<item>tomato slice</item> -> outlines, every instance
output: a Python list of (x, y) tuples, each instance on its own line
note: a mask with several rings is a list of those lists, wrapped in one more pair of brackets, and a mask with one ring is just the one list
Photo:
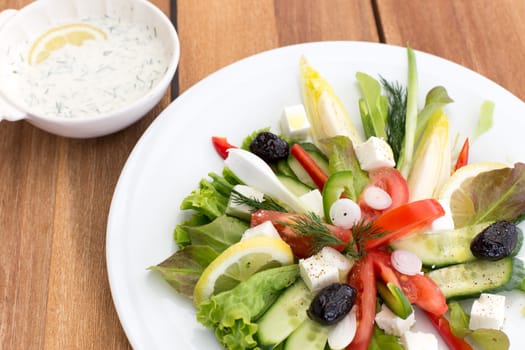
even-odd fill
[[(266, 221), (271, 221), (284, 241), (289, 244), (295, 256), (299, 258), (305, 258), (317, 253), (317, 247), (315, 235), (302, 235), (285, 223), (292, 223), (299, 218), (301, 214), (293, 214), (282, 212), (263, 210), (259, 210), (251, 215), (251, 227), (261, 224)], [(335, 237), (339, 238), (344, 243), (330, 246), (340, 251), (344, 249), (351, 238), (351, 231), (343, 228), (324, 223), (322, 224), (327, 227)]]
[(236, 148), (236, 146), (232, 145), (228, 142), (226, 137), (224, 137), (212, 136), (212, 143), (215, 149), (220, 156), (224, 159), (226, 159), (228, 154), (228, 149), (232, 148)]
[[(405, 294), (411, 302), (429, 313), (439, 316), (443, 315), (448, 309), (445, 297), (435, 282), (426, 275), (421, 274), (410, 276), (402, 274), (396, 271), (403, 291), (407, 291)], [(415, 300), (410, 299), (415, 291)]]
[(450, 350), (473, 350), (472, 346), (465, 341), (465, 340), (454, 335), (451, 329), (448, 321), (445, 317), (441, 316), (437, 316), (431, 313), (426, 312), (427, 315), (432, 324), (439, 334)]
[(372, 259), (376, 273), (385, 282), (390, 282), (395, 284), (400, 287), (410, 303), (418, 306), (422, 309), (437, 316), (444, 314), (448, 309), (445, 297), (435, 282), (425, 275), (406, 275), (396, 270), (391, 263), (391, 253), (379, 250), (370, 250), (366, 253)]
[(374, 268), (372, 258), (368, 255), (359, 259), (354, 265), (349, 273), (348, 284), (357, 290), (357, 294), (355, 303), (358, 307), (357, 312), (357, 328), (355, 337), (347, 348), (347, 350), (365, 350), (368, 348), (373, 332), (376, 309), (376, 286)]
[(387, 211), (377, 217), (373, 224), (377, 228), (385, 234), (375, 237), (365, 237), (365, 248), (368, 249), (380, 247), (388, 244), (430, 224), (437, 218), (443, 216), (445, 213), (442, 207), (438, 201), (434, 199), (426, 199), (408, 203)]
[(383, 167), (369, 172), (370, 181), (366, 186), (375, 186), (381, 188), (389, 194), (392, 200), (392, 203), (390, 207), (384, 210), (376, 210), (367, 205), (363, 198), (359, 198), (359, 203), (363, 212), (370, 218), (373, 219), (383, 212), (387, 211), (407, 203), (409, 199), (409, 191), (406, 179), (403, 176), (396, 168)]

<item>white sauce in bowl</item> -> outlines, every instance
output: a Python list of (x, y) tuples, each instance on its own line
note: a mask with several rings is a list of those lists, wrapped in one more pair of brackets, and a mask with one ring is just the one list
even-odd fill
[(115, 111), (129, 104), (145, 95), (161, 80), (168, 68), (170, 54), (157, 36), (156, 28), (111, 17), (104, 17), (87, 19), (80, 22), (91, 24), (104, 31), (107, 36), (107, 40), (85, 40), (81, 46), (67, 45), (51, 53), (49, 57), (40, 63), (31, 65), (28, 62), (28, 55), (32, 42), (25, 42), (19, 50), (12, 50), (8, 60), (12, 66), (11, 85), (17, 92), (28, 109), (41, 116), (70, 118), (79, 117), (90, 117)]

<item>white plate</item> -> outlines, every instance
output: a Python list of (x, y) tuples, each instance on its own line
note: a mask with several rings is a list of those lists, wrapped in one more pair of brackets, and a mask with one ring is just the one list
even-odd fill
[[(321, 42), (286, 47), (262, 53), (243, 60), (218, 71), (194, 86), (174, 101), (155, 121), (144, 134), (128, 159), (117, 186), (110, 211), (107, 234), (107, 264), (112, 293), (121, 322), (134, 349), (220, 349), (212, 333), (196, 322), (194, 309), (191, 302), (180, 296), (154, 272), (146, 271), (147, 267), (159, 263), (177, 250), (171, 235), (175, 226), (184, 217), (178, 208), (182, 200), (211, 171), (221, 171), (222, 161), (212, 148), (210, 136), (227, 136), (232, 143), (239, 144), (245, 135), (257, 129), (268, 126), (276, 128), (283, 107), (301, 102), (298, 69), (299, 60), (302, 54), (328, 79), (346, 105), (356, 124), (360, 125), (357, 103), (358, 92), (355, 80), (355, 72), (360, 71), (405, 83), (407, 73), (406, 52), (405, 48), (372, 43), (352, 42)], [(471, 161), (490, 160), (512, 163), (519, 160), (524, 161), (525, 104), (501, 87), (476, 73), (458, 65), (437, 57), (417, 52), (416, 57), (419, 74), (420, 100), (421, 106), (427, 91), (433, 86), (444, 85), (455, 102), (448, 107), (453, 137), (459, 132), (461, 140), (474, 132), (482, 101), (489, 99), (496, 103), (493, 128), (472, 143)], [(520, 337), (520, 330), (525, 323), (521, 314), (525, 304), (525, 294), (516, 293), (508, 299), (505, 329), (511, 340), (511, 349), (525, 349), (525, 337)], [(419, 326), (430, 331), (429, 325), (421, 322)]]

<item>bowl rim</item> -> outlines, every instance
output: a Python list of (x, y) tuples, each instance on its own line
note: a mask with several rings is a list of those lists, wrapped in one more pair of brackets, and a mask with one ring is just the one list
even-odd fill
[[(143, 95), (129, 103), (119, 108), (112, 111), (100, 114), (67, 118), (56, 116), (41, 115), (35, 110), (10, 99), (0, 86), (0, 97), (8, 104), (25, 115), (20, 119), (33, 120), (39, 120), (59, 124), (70, 125), (96, 122), (102, 120), (113, 119), (132, 114), (133, 111), (138, 109), (156, 95), (160, 93), (164, 94), (168, 88), (170, 83), (174, 78), (180, 59), (180, 43), (177, 31), (169, 17), (154, 4), (147, 0), (129, 0), (130, 2), (139, 3), (143, 6), (149, 7), (156, 14), (156, 20), (166, 28), (169, 34), (169, 38), (173, 46), (173, 49), (169, 58), (168, 67), (158, 82)], [(13, 17), (18, 16), (30, 10), (34, 7), (43, 6), (48, 6), (49, 0), (38, 0), (23, 7), (14, 14)], [(0, 26), (0, 37), (3, 30), (4, 26)], [(143, 115), (139, 116), (139, 118), (147, 114), (147, 110)], [(12, 9), (6, 9), (3, 11), (9, 11)]]

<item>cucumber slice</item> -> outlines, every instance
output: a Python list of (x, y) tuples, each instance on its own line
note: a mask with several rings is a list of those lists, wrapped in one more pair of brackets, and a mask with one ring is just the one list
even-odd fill
[[(322, 170), (327, 174), (329, 174), (329, 166), (328, 161), (325, 155), (314, 145), (310, 143), (302, 143), (300, 144), (303, 148), (313, 159)], [(297, 160), (292, 156), (288, 156), (287, 161), (288, 165), (298, 179), (298, 180), (311, 187), (315, 188), (316, 186), (312, 179), (306, 171)]]
[(286, 340), (284, 350), (324, 350), (327, 343), (328, 337), (328, 327), (318, 323), (307, 317), (306, 320), (294, 331), (291, 334)]
[(507, 257), (497, 261), (481, 260), (475, 260), (467, 263), (459, 264), (441, 268), (428, 273), (428, 277), (436, 282), (447, 299), (459, 299), (479, 296), (483, 292), (496, 292), (515, 289), (521, 284), (525, 275), (525, 270), (522, 263), (518, 258)]
[(295, 175), (293, 171), (288, 164), (287, 160), (281, 160), (277, 163), (276, 168), (277, 166), (277, 174), (286, 175), (286, 176), (295, 177)]
[(436, 232), (425, 232), (417, 233), (401, 240), (396, 241), (391, 244), (394, 249), (401, 249), (413, 252), (420, 258), (425, 266), (434, 268), (471, 261), (476, 259), (472, 254), (470, 248), (470, 243), (474, 237), (491, 224), (491, 222), (464, 227), (459, 229)]
[(275, 175), (292, 193), (299, 197), (311, 191), (314, 188), (312, 188), (308, 186), (296, 179), (296, 178), (280, 174)]
[(276, 301), (260, 319), (257, 323), (258, 327), (257, 333), (261, 349), (266, 350), (273, 349), (282, 342), (308, 318), (307, 311), (314, 296), (302, 280), (299, 280), (283, 292)]

